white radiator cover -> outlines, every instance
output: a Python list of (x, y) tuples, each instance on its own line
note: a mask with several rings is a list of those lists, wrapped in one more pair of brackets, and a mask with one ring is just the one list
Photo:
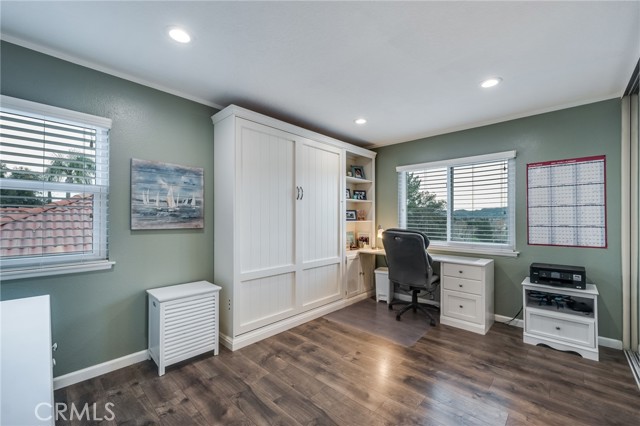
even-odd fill
[(149, 355), (158, 365), (160, 377), (165, 374), (165, 367), (212, 350), (216, 356), (219, 350), (219, 320), (218, 315), (219, 293), (220, 287), (205, 281), (195, 282), (147, 290), (149, 311)]

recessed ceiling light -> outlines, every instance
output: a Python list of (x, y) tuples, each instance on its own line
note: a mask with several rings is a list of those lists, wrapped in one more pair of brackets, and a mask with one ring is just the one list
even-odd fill
[(502, 78), (498, 77), (493, 77), (486, 80), (485, 80), (481, 83), (481, 87), (486, 88), (494, 87), (502, 82)]
[(359, 125), (363, 125), (367, 123), (367, 120), (363, 118), (359, 118), (353, 121), (355, 122), (355, 123)]
[(178, 28), (171, 28), (169, 31), (169, 36), (174, 40), (180, 43), (188, 43), (192, 40), (190, 36), (187, 32), (182, 29)]

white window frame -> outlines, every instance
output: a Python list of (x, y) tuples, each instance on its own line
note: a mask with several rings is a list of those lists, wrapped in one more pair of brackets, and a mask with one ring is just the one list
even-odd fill
[[(91, 191), (94, 195), (93, 201), (94, 207), (93, 249), (91, 253), (77, 254), (63, 254), (5, 259), (0, 256), (0, 273), (2, 277), (2, 281), (108, 269), (116, 263), (108, 259), (108, 205), (109, 183), (108, 158), (109, 154), (107, 140), (106, 166), (100, 162), (96, 162), (95, 185), (91, 185)], [(0, 95), (0, 108), (6, 112), (30, 116), (35, 118), (88, 127), (97, 128), (108, 131), (112, 125), (111, 119), (101, 117), (2, 95)], [(46, 188), (41, 181), (33, 181), (3, 178), (1, 187), (9, 189), (23, 189), (39, 191), (80, 192), (85, 192), (88, 187), (83, 184), (78, 184), (47, 182)]]
[[(407, 225), (407, 196), (406, 191), (407, 173), (437, 168), (447, 168), (447, 241), (431, 241), (430, 248), (436, 251), (472, 253), (515, 257), (519, 254), (516, 250), (516, 226), (515, 222), (516, 186), (515, 160), (516, 151), (503, 152), (431, 162), (399, 166), (395, 168), (398, 174), (398, 226), (405, 229)], [(452, 204), (450, 200), (452, 196), (451, 177), (450, 169), (456, 166), (477, 164), (508, 159), (509, 164), (507, 198), (508, 196), (509, 226), (509, 240), (507, 244), (484, 243), (475, 243), (451, 241), (452, 212), (450, 208)]]

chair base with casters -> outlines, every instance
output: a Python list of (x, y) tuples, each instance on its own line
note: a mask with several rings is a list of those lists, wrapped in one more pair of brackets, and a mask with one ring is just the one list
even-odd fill
[(411, 302), (408, 302), (399, 300), (391, 301), (388, 305), (388, 310), (393, 310), (393, 305), (405, 305), (396, 315), (396, 320), (399, 321), (401, 320), (401, 315), (408, 311), (408, 310), (412, 309), (414, 313), (418, 310), (426, 314), (430, 321), (430, 326), (436, 326), (436, 321), (432, 314), (426, 309), (427, 304), (422, 304), (418, 302), (418, 294), (425, 289), (421, 288), (411, 288)]

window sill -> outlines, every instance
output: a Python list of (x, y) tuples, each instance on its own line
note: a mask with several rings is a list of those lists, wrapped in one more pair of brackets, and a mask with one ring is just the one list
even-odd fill
[(486, 255), (494, 256), (511, 257), (517, 257), (520, 253), (517, 251), (507, 249), (475, 248), (471, 248), (452, 246), (438, 246), (433, 244), (429, 246), (428, 251), (438, 252), (455, 253), (464, 253)]
[(67, 265), (51, 266), (40, 268), (19, 269), (0, 272), (2, 277), (1, 281), (5, 281), (30, 278), (44, 277), (67, 274), (87, 272), (102, 270), (111, 269), (115, 263), (114, 261), (97, 261), (99, 262), (84, 263)]

